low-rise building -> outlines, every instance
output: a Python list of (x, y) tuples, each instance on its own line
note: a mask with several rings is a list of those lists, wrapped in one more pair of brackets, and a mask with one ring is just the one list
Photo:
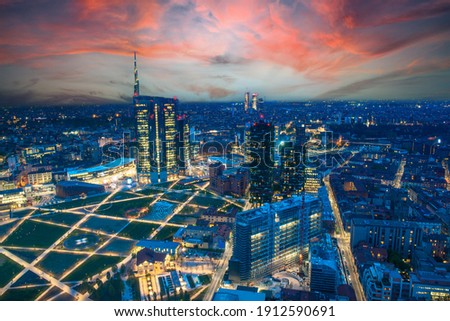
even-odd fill
[(169, 253), (165, 253), (157, 252), (151, 249), (147, 248), (142, 248), (136, 255), (136, 265), (135, 270), (137, 274), (146, 275), (144, 274), (150, 273), (159, 274), (164, 272), (168, 269), (172, 267), (171, 260), (171, 256)]
[(144, 248), (147, 248), (160, 253), (167, 253), (171, 255), (174, 259), (177, 259), (179, 255), (181, 250), (181, 246), (179, 243), (175, 242), (164, 241), (152, 240), (140, 240), (136, 245), (136, 250), (138, 251)]
[(365, 293), (366, 299), (369, 301), (396, 301), (409, 299), (411, 288), (411, 281), (407, 278), (402, 276), (396, 268), (392, 264), (382, 263), (375, 263), (371, 266), (363, 271), (361, 283)]
[(93, 184), (77, 181), (60, 181), (56, 186), (56, 196), (61, 198), (74, 197), (76, 196), (87, 195), (105, 193), (105, 187), (101, 185)]
[(6, 190), (0, 191), (0, 206), (6, 206), (10, 208), (15, 208), (24, 206), (27, 202), (27, 198), (24, 189), (20, 188), (16, 189)]
[(416, 300), (439, 301), (450, 301), (450, 273), (442, 268), (437, 268), (433, 271), (417, 271), (410, 275), (412, 286), (411, 297)]
[(225, 223), (234, 224), (236, 219), (236, 215), (238, 211), (237, 208), (233, 208), (230, 210), (226, 212), (220, 212), (214, 207), (210, 207), (201, 213), (200, 219), (203, 220), (207, 221), (211, 224), (220, 223)]
[(40, 185), (48, 183), (52, 181), (52, 172), (47, 170), (39, 170), (39, 171), (28, 173), (28, 183), (32, 185)]
[(417, 222), (403, 221), (392, 221), (356, 218), (352, 220), (351, 234), (351, 238), (350, 242), (353, 249), (355, 247), (362, 241), (367, 242), (368, 245), (375, 247), (379, 247), (393, 250), (399, 253), (404, 257), (408, 257), (417, 246), (421, 246), (424, 233), (422, 227)]

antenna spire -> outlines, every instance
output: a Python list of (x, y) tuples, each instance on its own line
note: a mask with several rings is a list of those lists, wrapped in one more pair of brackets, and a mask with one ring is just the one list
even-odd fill
[(139, 84), (138, 71), (137, 67), (136, 50), (134, 53), (134, 97), (139, 96)]

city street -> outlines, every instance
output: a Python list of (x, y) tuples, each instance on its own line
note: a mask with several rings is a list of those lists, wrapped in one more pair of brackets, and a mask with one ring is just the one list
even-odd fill
[(212, 280), (207, 290), (207, 293), (205, 294), (204, 301), (211, 301), (215, 293), (219, 287), (223, 278), (228, 267), (228, 262), (231, 258), (233, 252), (232, 249), (232, 245), (228, 242), (227, 241), (225, 250), (223, 255), (219, 263), (215, 272), (212, 276)]
[[(337, 226), (339, 229), (339, 234), (335, 232), (335, 236), (337, 240), (339, 249), (340, 249), (344, 262), (344, 273), (347, 273), (346, 278), (351, 284), (355, 291), (356, 297), (358, 301), (365, 301), (365, 297), (363, 289), (359, 278), (359, 274), (356, 267), (354, 262), (354, 258), (351, 250), (350, 241), (350, 234), (345, 231), (341, 218), (340, 212), (335, 198), (334, 193), (330, 185), (329, 176), (326, 176), (323, 180), (328, 192), (330, 203), (336, 220)], [(349, 266), (347, 270), (345, 266)]]

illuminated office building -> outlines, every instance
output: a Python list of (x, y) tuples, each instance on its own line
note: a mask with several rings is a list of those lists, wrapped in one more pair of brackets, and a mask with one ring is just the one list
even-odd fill
[(245, 93), (244, 102), (244, 111), (247, 112), (248, 112), (249, 106), (250, 95), (249, 92), (247, 92)]
[(136, 136), (138, 151), (137, 156), (137, 177), (139, 182), (145, 184), (150, 183), (150, 139), (149, 116), (149, 111), (152, 107), (152, 103), (150, 97), (139, 96), (135, 96), (133, 100), (134, 102), (134, 106), (136, 125)]
[(136, 128), (136, 137), (138, 149), (137, 173), (139, 182), (144, 184), (165, 182), (176, 178), (178, 174), (179, 160), (179, 130), (182, 129), (183, 145), (190, 145), (184, 140), (190, 136), (184, 133), (187, 130), (185, 125), (181, 126), (177, 123), (183, 119), (178, 117), (178, 110), (177, 112), (178, 101), (176, 97), (172, 98), (168, 98), (140, 95), (138, 75), (136, 64), (136, 54), (134, 55), (134, 72), (135, 80), (133, 101), (135, 110)]
[(176, 138), (178, 134), (177, 127), (177, 99), (143, 96), (134, 97), (137, 128), (137, 139), (139, 152), (138, 157), (138, 180), (142, 183), (157, 183), (162, 182), (176, 178), (178, 171), (177, 155), (178, 155)]
[(178, 126), (176, 139), (178, 155), (178, 168), (181, 173), (186, 174), (186, 170), (190, 167), (190, 156), (191, 152), (190, 139), (190, 130), (187, 116), (188, 115), (185, 114), (177, 116), (177, 126)]
[(262, 120), (261, 120), (246, 128), (245, 151), (245, 166), (250, 169), (250, 186), (249, 190), (250, 202), (254, 208), (266, 203), (272, 202), (273, 190), (274, 155), (274, 140), (273, 142), (274, 129), (273, 125)]
[(254, 111), (258, 111), (258, 102), (257, 93), (253, 93), (252, 98), (252, 108)]
[(319, 172), (317, 167), (313, 164), (306, 164), (305, 167), (304, 171), (305, 175), (305, 179), (304, 188), (307, 193), (318, 194), (318, 191), (321, 186), (321, 181)]
[(171, 99), (158, 97), (151, 97), (153, 105), (149, 115), (150, 139), (151, 183), (158, 183), (176, 179), (178, 172), (176, 135), (177, 137), (177, 106), (178, 102), (176, 98)]
[(294, 141), (284, 141), (279, 144), (280, 164), (280, 174), (281, 192), (284, 197), (290, 197), (293, 195), (298, 195), (303, 189), (304, 180), (303, 177), (303, 170), (304, 168), (301, 162), (301, 147)]
[(264, 278), (275, 272), (300, 263), (300, 255), (308, 250), (310, 240), (320, 234), (320, 221), (322, 205), (319, 199), (310, 195), (303, 197), (293, 197), (273, 204), (265, 204), (261, 207), (236, 214), (236, 219), (233, 243), (233, 255), (229, 263), (230, 279), (234, 281), (246, 281)]

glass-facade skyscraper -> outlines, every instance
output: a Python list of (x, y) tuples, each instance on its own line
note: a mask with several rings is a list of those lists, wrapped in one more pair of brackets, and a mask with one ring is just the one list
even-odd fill
[(134, 108), (136, 124), (136, 138), (138, 150), (137, 157), (137, 173), (138, 181), (143, 184), (147, 184), (150, 183), (150, 138), (149, 131), (150, 133), (149, 122), (149, 111), (152, 107), (151, 101), (151, 97), (139, 96), (134, 96), (133, 100), (134, 102)]
[(266, 204), (259, 208), (239, 213), (236, 217), (233, 245), (233, 256), (229, 263), (230, 278), (234, 281), (244, 281), (262, 278), (296, 263), (300, 263), (300, 255), (307, 251), (310, 239), (319, 235), (321, 230), (320, 222), (322, 210), (322, 204), (319, 199), (310, 195), (304, 195), (287, 199), (276, 203)]
[[(183, 157), (180, 157), (180, 137), (183, 145), (190, 145), (184, 140), (190, 136), (183, 132), (188, 128), (186, 117), (183, 118), (183, 126), (180, 127), (178, 123), (181, 119), (178, 113), (178, 102), (177, 98), (168, 98), (149, 96), (143, 96), (139, 94), (139, 81), (137, 77), (136, 56), (135, 54), (134, 69), (135, 82), (133, 100), (136, 124), (136, 138), (138, 147), (137, 168), (138, 181), (143, 184), (163, 182), (174, 179), (178, 176), (179, 164), (179, 158), (185, 159), (184, 150), (181, 150)], [(183, 133), (179, 134), (180, 129)]]
[(245, 146), (245, 155), (246, 167), (248, 167), (250, 171), (250, 177), (249, 200), (253, 207), (258, 207), (265, 203), (270, 203), (272, 200), (273, 192), (274, 158), (275, 145), (274, 140), (274, 126), (267, 122), (260, 120), (259, 122), (255, 122), (246, 129)]
[(303, 188), (304, 183), (302, 157), (301, 152), (302, 154), (301, 146), (295, 141), (289, 140), (291, 141), (281, 142), (279, 146), (280, 162), (280, 173), (281, 193), (283, 197), (290, 197), (294, 195), (299, 195)]

